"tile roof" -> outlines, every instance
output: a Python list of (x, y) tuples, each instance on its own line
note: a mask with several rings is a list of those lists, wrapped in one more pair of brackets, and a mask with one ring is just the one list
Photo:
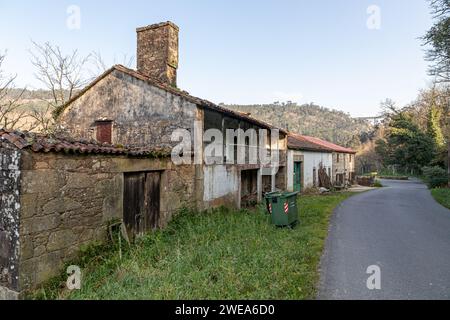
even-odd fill
[(330, 149), (317, 144), (311, 142), (303, 138), (302, 136), (294, 134), (291, 133), (288, 137), (288, 147), (289, 149), (300, 150), (308, 151), (321, 152), (331, 153), (334, 152)]
[(96, 84), (114, 71), (117, 71), (148, 83), (160, 89), (175, 95), (182, 97), (191, 102), (201, 107), (210, 109), (237, 119), (245, 120), (251, 123), (266, 129), (278, 129), (282, 134), (287, 134), (287, 131), (262, 121), (254, 118), (249, 115), (238, 112), (225, 108), (203, 99), (192, 96), (188, 92), (175, 88), (156, 79), (145, 75), (135, 70), (130, 69), (121, 65), (115, 65), (97, 78), (65, 104), (61, 108), (57, 113), (62, 114), (63, 110), (75, 101), (96, 85)]
[(356, 154), (357, 152), (349, 148), (346, 148), (332, 143), (318, 138), (308, 136), (293, 134), (291, 132), (290, 136), (296, 138), (294, 139), (299, 139), (306, 142), (317, 145), (317, 146), (322, 148), (327, 149), (333, 152), (343, 153)]
[(42, 152), (46, 153), (53, 152), (61, 152), (75, 154), (93, 154), (116, 155), (124, 155), (134, 157), (144, 156), (155, 157), (163, 157), (170, 156), (171, 152), (168, 148), (154, 148), (150, 149), (138, 148), (130, 148), (112, 145), (100, 144), (94, 141), (81, 140), (77, 140), (67, 137), (45, 135), (27, 132), (23, 132), (0, 129), (0, 141), (7, 141), (19, 149), (28, 149), (34, 152)]

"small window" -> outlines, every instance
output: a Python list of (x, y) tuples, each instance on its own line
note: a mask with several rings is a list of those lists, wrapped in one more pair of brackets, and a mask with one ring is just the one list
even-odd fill
[(96, 139), (99, 143), (104, 144), (112, 144), (112, 121), (108, 120), (104, 120), (106, 121), (97, 121), (95, 122), (96, 130)]
[(336, 155), (337, 161), (338, 164), (340, 160), (340, 154), (338, 154)]

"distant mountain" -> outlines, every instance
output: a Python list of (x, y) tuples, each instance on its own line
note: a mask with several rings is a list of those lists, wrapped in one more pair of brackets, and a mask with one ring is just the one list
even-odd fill
[(353, 118), (348, 114), (341, 111), (334, 110), (311, 104), (300, 105), (290, 102), (285, 103), (279, 103), (256, 105), (230, 105), (220, 104), (229, 109), (246, 113), (250, 113), (252, 117), (265, 121), (275, 126), (305, 135), (314, 136), (346, 147), (359, 148), (363, 143), (367, 142), (373, 134), (374, 129), (370, 122), (362, 119)]
[[(373, 136), (374, 128), (368, 120), (353, 118), (348, 114), (341, 111), (334, 110), (311, 104), (298, 105), (292, 102), (280, 103), (254, 105), (229, 105), (221, 104), (221, 106), (237, 111), (248, 113), (253, 117), (272, 124), (272, 125), (305, 135), (314, 136), (347, 147), (358, 148)], [(16, 96), (22, 93), (21, 101), (24, 108), (28, 109), (45, 106), (44, 100), (48, 100), (52, 99), (51, 92), (46, 90), (26, 90), (22, 92), (23, 89), (14, 89), (10, 91), (10, 96)]]

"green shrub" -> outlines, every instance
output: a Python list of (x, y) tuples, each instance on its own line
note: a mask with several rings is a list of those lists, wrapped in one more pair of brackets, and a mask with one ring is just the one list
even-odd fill
[(378, 188), (382, 188), (383, 186), (379, 180), (375, 180), (374, 187)]
[(437, 188), (446, 186), (448, 183), (448, 174), (446, 170), (438, 166), (433, 166), (435, 167), (425, 167), (422, 169), (423, 173), (424, 180), (430, 188)]
[(438, 202), (445, 207), (448, 207), (446, 208), (450, 209), (450, 188), (435, 188), (437, 189), (432, 189), (431, 192), (433, 196), (436, 200)]

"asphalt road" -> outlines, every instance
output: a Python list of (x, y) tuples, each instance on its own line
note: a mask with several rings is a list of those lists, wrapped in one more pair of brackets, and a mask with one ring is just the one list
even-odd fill
[[(339, 299), (386, 299), (390, 300), (405, 299), (450, 299), (450, 211), (436, 203), (426, 186), (418, 181), (391, 181), (383, 180), (382, 182), (386, 187), (357, 195), (342, 203), (336, 210), (331, 221), (330, 231), (321, 265), (321, 279), (318, 298), (330, 300)], [(367, 281), (371, 274), (367, 274), (367, 268), (374, 265), (380, 268), (381, 290), (368, 290)]]

